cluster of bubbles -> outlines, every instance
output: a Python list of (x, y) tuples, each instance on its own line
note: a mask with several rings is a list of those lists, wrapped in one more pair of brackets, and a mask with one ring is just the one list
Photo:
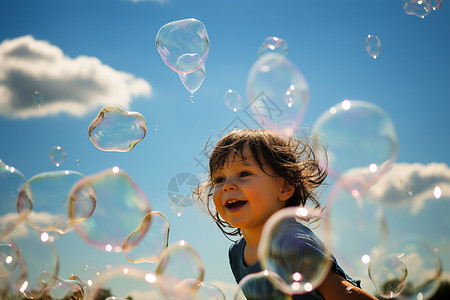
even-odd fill
[(178, 73), (180, 79), (185, 87), (191, 94), (191, 101), (195, 100), (193, 94), (201, 87), (206, 73), (205, 64), (209, 51), (209, 37), (206, 29), (202, 22), (193, 18), (175, 21), (168, 23), (161, 27), (157, 33), (156, 38), (156, 48), (165, 64), (174, 71)]

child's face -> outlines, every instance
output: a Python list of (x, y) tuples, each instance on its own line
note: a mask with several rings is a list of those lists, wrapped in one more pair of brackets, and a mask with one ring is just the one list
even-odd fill
[(248, 146), (244, 148), (243, 155), (246, 159), (244, 161), (239, 154), (230, 153), (222, 169), (217, 170), (212, 174), (213, 186), (213, 200), (216, 208), (221, 217), (233, 226), (237, 228), (245, 229), (256, 228), (262, 229), (263, 225), (272, 214), (285, 206), (285, 201), (292, 195), (294, 188), (290, 186), (280, 177), (275, 175), (273, 171), (266, 165), (264, 165), (264, 172), (252, 155)]

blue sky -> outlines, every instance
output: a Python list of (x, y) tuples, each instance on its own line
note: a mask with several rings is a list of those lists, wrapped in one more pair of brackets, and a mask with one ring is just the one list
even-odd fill
[[(147, 196), (153, 209), (165, 213), (171, 224), (169, 244), (184, 239), (197, 250), (205, 264), (206, 281), (234, 282), (228, 267), (227, 251), (229, 244), (209, 218), (193, 207), (189, 207), (178, 217), (169, 207), (168, 184), (176, 174), (187, 173), (202, 176), (205, 159), (202, 153), (206, 140), (215, 139), (239, 119), (247, 124), (251, 122), (243, 110), (234, 113), (224, 105), (223, 96), (229, 88), (241, 93), (245, 106), (247, 73), (257, 58), (258, 49), (266, 37), (276, 36), (288, 41), (288, 57), (302, 72), (310, 88), (310, 99), (303, 123), (310, 127), (326, 109), (345, 99), (369, 101), (384, 109), (394, 122), (399, 144), (397, 162), (412, 164), (450, 163), (448, 129), (450, 59), (448, 55), (450, 30), (450, 12), (445, 2), (440, 9), (423, 18), (406, 14), (400, 0), (340, 1), (183, 1), (179, 0), (155, 1), (99, 0), (94, 1), (4, 0), (0, 5), (0, 49), (5, 52), (7, 42), (18, 42), (41, 49), (49, 59), (58, 59), (66, 66), (55, 71), (54, 76), (34, 64), (20, 76), (13, 78), (9, 66), (14, 64), (13, 59), (1, 52), (0, 63), (0, 160), (20, 170), (27, 179), (39, 173), (64, 169), (74, 170), (87, 176), (118, 166), (129, 174)], [(192, 103), (177, 74), (165, 65), (155, 47), (156, 33), (164, 24), (187, 18), (199, 19), (205, 26), (210, 38), (210, 51), (206, 63), (206, 76)], [(147, 121), (147, 136), (130, 151), (123, 153), (101, 151), (94, 146), (88, 137), (88, 126), (105, 105), (117, 105), (142, 114)], [(72, 231), (56, 241), (61, 257), (61, 276), (65, 277), (71, 270), (84, 264), (100, 264), (129, 263), (120, 255), (103, 253), (86, 244)], [(371, 58), (365, 50), (365, 40), (368, 34), (379, 35), (382, 47), (378, 59)], [(59, 169), (48, 158), (49, 148), (61, 145), (68, 154)], [(40, 112), (31, 100), (34, 89), (40, 90), (44, 101)], [(20, 97), (10, 99), (5, 87), (14, 90)], [(92, 67), (76, 73), (83, 65)], [(74, 244), (79, 252), (73, 253)]]

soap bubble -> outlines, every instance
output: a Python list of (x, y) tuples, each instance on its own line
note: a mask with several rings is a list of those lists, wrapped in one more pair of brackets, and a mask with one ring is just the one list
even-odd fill
[[(172, 22), (166, 24), (160, 28), (156, 36), (156, 47), (161, 57), (168, 67), (179, 73), (191, 73), (197, 70), (205, 62), (209, 52), (209, 38), (205, 26), (198, 20), (192, 18), (190, 19), (185, 19)], [(199, 61), (196, 59), (194, 64), (186, 63), (182, 63), (178, 65), (180, 57), (184, 55), (200, 57)], [(184, 57), (188, 60), (188, 57)]]
[(222, 290), (215, 285), (214, 284), (201, 282), (199, 280), (198, 284), (198, 288), (197, 291), (195, 295), (195, 299), (202, 300), (226, 300), (225, 294), (224, 294)]
[(171, 179), (169, 183), (167, 188), (169, 200), (173, 206), (182, 208), (187, 207), (193, 205), (192, 194), (193, 189), (197, 187), (199, 183), (199, 179), (195, 175), (188, 173), (179, 173)]
[(101, 110), (97, 116), (91, 123), (88, 130), (89, 136), (93, 144), (99, 149), (105, 151), (109, 151), (126, 152), (130, 150), (140, 141), (146, 136), (146, 122), (144, 117), (138, 112), (129, 112), (115, 106), (106, 106)]
[(52, 162), (58, 167), (60, 166), (60, 164), (64, 161), (66, 157), (66, 153), (64, 149), (60, 146), (53, 146), (49, 151), (49, 157)]
[(282, 284), (274, 284), (271, 282), (282, 282), (282, 280), (276, 273), (266, 270), (255, 273), (252, 273), (245, 276), (239, 283), (239, 288), (235, 295), (234, 300), (242, 300), (249, 299), (254, 300), (258, 299), (277, 300), (289, 300), (293, 298), (289, 295), (285, 294), (276, 287)]
[(26, 223), (40, 231), (54, 231), (64, 235), (71, 227), (72, 223), (68, 213), (72, 204), (82, 207), (91, 207), (81, 219), (88, 217), (92, 213), (94, 205), (91, 203), (95, 197), (95, 193), (91, 187), (87, 187), (83, 192), (71, 197), (71, 192), (74, 185), (84, 177), (81, 173), (73, 171), (66, 170), (64, 171), (46, 172), (35, 175), (22, 187), (17, 200), (17, 209), (20, 216)]
[(258, 123), (264, 128), (275, 131), (287, 136), (292, 136), (295, 130), (301, 123), (303, 119), (309, 99), (309, 88), (302, 74), (294, 64), (286, 57), (277, 53), (268, 53), (258, 58), (251, 68), (247, 78), (247, 97), (249, 104), (245, 110)]
[(2, 203), (0, 206), (0, 239), (12, 231), (21, 220), (17, 211), (17, 198), (21, 189), (27, 181), (23, 174), (15, 168), (7, 165), (2, 161), (0, 159), (0, 198)]
[(381, 43), (377, 35), (371, 35), (369, 34), (366, 39), (366, 49), (368, 54), (375, 59), (377, 58), (381, 50)]
[(235, 112), (237, 112), (237, 110), (241, 108), (242, 104), (242, 99), (240, 95), (237, 91), (230, 89), (228, 89), (224, 96), (224, 103), (227, 107)]
[(4, 277), (9, 276), (9, 275), (16, 267), (21, 257), (21, 254), (19, 249), (15, 243), (11, 242), (12, 243), (0, 243), (0, 277)]
[(169, 232), (170, 225), (168, 219), (163, 213), (156, 211), (152, 211), (145, 216), (136, 230), (131, 233), (123, 242), (122, 249), (125, 256), (128, 260), (135, 263), (146, 262), (157, 262), (162, 251), (167, 248), (168, 244)]
[(40, 109), (43, 103), (43, 98), (39, 92), (39, 91), (36, 90), (33, 92), (32, 99), (36, 106)]
[(74, 280), (66, 280), (58, 278), (56, 282), (52, 285), (46, 287), (43, 292), (43, 299), (64, 299), (77, 300), (81, 300), (85, 299), (84, 296), (84, 292), (82, 287), (78, 281)]
[(384, 298), (393, 298), (398, 296), (402, 292), (406, 282), (407, 276), (407, 267), (400, 259), (405, 254), (385, 254), (383, 253), (372, 257), (369, 266), (369, 276), (377, 290), (378, 294)]
[[(398, 142), (392, 119), (380, 108), (371, 102), (356, 100), (344, 100), (321, 114), (314, 124), (312, 129), (313, 143), (318, 153), (317, 157), (323, 167), (327, 167), (330, 175), (335, 179), (340, 179), (342, 185), (346, 185), (349, 190), (357, 192), (361, 195), (382, 175), (388, 170), (396, 159), (398, 148)], [(325, 147), (326, 155), (320, 153)]]
[(404, 11), (409, 15), (414, 15), (419, 17), (424, 18), (431, 12), (431, 8), (429, 0), (403, 0), (402, 2)]
[(109, 252), (120, 252), (122, 249), (122, 245), (127, 236), (136, 229), (139, 223), (150, 211), (150, 204), (147, 198), (143, 192), (126, 172), (116, 167), (93, 175), (87, 176), (74, 187), (74, 193), (86, 188), (86, 185), (94, 187), (96, 198), (96, 205), (93, 214), (87, 219), (81, 222), (75, 223), (73, 226), (82, 239), (97, 248)]
[[(329, 273), (331, 266), (331, 255), (326, 234), (325, 241), (321, 241), (308, 227), (311, 221), (320, 219), (322, 215), (321, 210), (304, 207), (287, 207), (273, 214), (266, 223), (263, 230), (258, 248), (258, 258), (261, 264), (262, 269), (270, 271), (278, 275), (280, 280), (272, 281), (275, 286), (286, 294), (300, 294), (307, 293), (318, 287)], [(327, 226), (326, 221), (320, 225)]]
[(180, 79), (187, 90), (191, 93), (191, 97), (190, 98), (193, 103), (194, 98), (193, 94), (200, 88), (204, 80), (205, 76), (206, 69), (204, 64), (203, 63), (196, 71), (189, 73), (178, 73)]
[(272, 36), (266, 38), (261, 46), (258, 51), (258, 56), (261, 56), (268, 53), (273, 53), (273, 52), (286, 56), (288, 53), (288, 47), (287, 42), (283, 39), (278, 37)]
[(437, 10), (441, 7), (442, 3), (442, 1), (440, 0), (430, 0), (429, 2), (431, 7), (433, 10)]
[(203, 263), (199, 255), (189, 244), (184, 241), (180, 241), (171, 245), (163, 251), (156, 269), (156, 273), (159, 277), (163, 277), (164, 280), (157, 282), (162, 292), (168, 297), (178, 297), (180, 294), (185, 295), (194, 295), (198, 289), (198, 285), (191, 283), (194, 282), (203, 281), (204, 273), (204, 268)]

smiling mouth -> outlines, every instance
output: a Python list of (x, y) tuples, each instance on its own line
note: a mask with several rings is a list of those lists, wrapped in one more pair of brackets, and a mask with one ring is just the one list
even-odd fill
[(247, 202), (248, 201), (235, 200), (232, 200), (228, 201), (225, 205), (226, 208), (230, 209), (237, 208), (246, 204)]

